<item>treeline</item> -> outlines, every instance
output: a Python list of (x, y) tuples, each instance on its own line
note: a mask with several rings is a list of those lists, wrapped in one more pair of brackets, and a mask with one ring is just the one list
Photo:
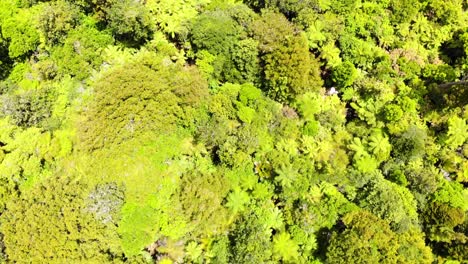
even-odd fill
[(468, 88), (464, 82), (468, 67), (468, 5), (463, 0), (261, 0), (65, 0), (49, 1), (27, 0), (0, 0), (0, 263), (466, 263), (468, 259)]

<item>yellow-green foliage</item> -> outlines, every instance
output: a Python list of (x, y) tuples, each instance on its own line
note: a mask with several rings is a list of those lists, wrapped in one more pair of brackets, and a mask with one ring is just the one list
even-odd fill
[(152, 56), (145, 61), (132, 62), (108, 71), (101, 76), (92, 85), (93, 96), (89, 106), (83, 109), (83, 119), (80, 123), (80, 130), (81, 148), (90, 150), (109, 145), (122, 143), (129, 139), (150, 133), (157, 134), (163, 132), (171, 132), (177, 124), (185, 124), (192, 119), (190, 108), (195, 107), (206, 97), (206, 84), (196, 69), (191, 67), (180, 67), (165, 59), (160, 59)]
[(192, 238), (206, 237), (210, 237), (221, 234), (227, 230), (228, 216), (228, 211), (222, 206), (223, 200), (226, 196), (229, 189), (229, 183), (222, 173), (218, 172), (213, 164), (211, 164), (207, 159), (197, 158), (194, 161), (193, 169), (181, 175), (181, 187), (178, 194), (182, 212), (189, 223), (188, 230)]
[(152, 18), (154, 21), (162, 31), (169, 34), (173, 37), (177, 34), (182, 34), (186, 33), (188, 24), (190, 20), (194, 19), (202, 7), (209, 3), (212, 0), (178, 0), (174, 1), (170, 0), (150, 0), (146, 1), (146, 5), (150, 11), (153, 15)]
[(2, 119), (0, 122), (2, 128), (0, 131), (0, 140), (2, 147), (0, 147), (0, 180), (2, 183), (0, 186), (0, 211), (4, 210), (5, 203), (15, 196), (20, 191), (25, 191), (43, 178), (52, 175), (55, 169), (55, 161), (60, 159), (70, 153), (72, 149), (71, 136), (68, 131), (57, 131), (53, 133), (47, 132), (43, 132), (38, 128), (21, 129), (9, 124), (8, 119)]
[(465, 263), (468, 258), (468, 131), (467, 78), (468, 60), (467, 5), (461, 0), (383, 0), (379, 1), (329, 0), (0, 0), (0, 263), (398, 263)]
[(179, 211), (179, 206), (171, 206), (177, 203), (176, 193), (179, 185), (181, 173), (185, 170), (184, 165), (179, 159), (183, 149), (180, 143), (184, 137), (184, 133), (179, 135), (171, 137), (165, 136), (156, 137), (152, 142), (146, 142), (145, 146), (134, 147), (141, 141), (135, 140), (128, 140), (126, 145), (117, 146), (103, 150), (98, 150), (87, 156), (82, 156), (67, 166), (74, 166), (73, 170), (84, 177), (93, 185), (115, 183), (124, 190), (125, 201), (119, 215), (119, 226), (117, 231), (121, 237), (121, 243), (123, 250), (127, 256), (133, 256), (141, 254), (145, 247), (165, 236), (175, 239), (180, 239), (187, 231), (187, 224)]
[(33, 188), (11, 201), (7, 205), (8, 210), (2, 215), (0, 231), (5, 235), (4, 240), (9, 261), (17, 262), (41, 262), (46, 261), (51, 263), (76, 262), (108, 262), (111, 258), (118, 263), (121, 252), (115, 226), (107, 226), (97, 221), (90, 213), (86, 212), (82, 194), (85, 188), (82, 181), (64, 176), (54, 176)]
[(95, 27), (95, 23), (91, 18), (86, 18), (82, 23), (82, 25), (68, 32), (67, 36), (63, 41), (63, 45), (58, 45), (53, 47), (51, 57), (57, 65), (59, 75), (70, 75), (75, 77), (80, 80), (89, 76), (92, 72), (100, 67), (103, 62), (101, 54), (104, 49), (109, 45), (113, 44), (114, 40), (107, 32), (98, 31)]
[[(93, 183), (104, 183), (115, 182), (122, 185), (125, 193), (125, 201), (120, 214), (121, 218), (118, 231), (122, 238), (122, 246), (126, 256), (133, 256), (141, 254), (145, 248), (158, 240), (167, 238), (178, 241), (188, 234), (194, 238), (213, 236), (225, 230), (227, 214), (226, 209), (221, 206), (228, 187), (221, 174), (214, 173), (214, 166), (210, 165), (208, 160), (201, 158), (190, 159), (186, 155), (191, 154), (200, 155), (185, 131), (170, 135), (160, 136), (136, 149), (131, 146), (138, 144), (139, 140), (129, 140), (127, 145), (119, 146), (101, 151), (94, 152), (78, 164), (79, 171)], [(119, 153), (117, 159), (115, 153)]]
[(410, 263), (416, 259), (422, 263), (431, 263), (433, 259), (430, 250), (423, 243), (423, 239), (420, 233), (412, 231), (409, 233), (395, 233), (391, 231), (387, 222), (366, 211), (358, 211), (347, 214), (343, 219), (345, 230), (340, 233), (336, 232), (332, 235), (329, 248), (327, 254), (327, 258), (330, 263), (355, 262), (371, 261), (373, 262), (392, 263), (397, 262)]
[(36, 49), (39, 44), (39, 33), (35, 26), (35, 15), (37, 11), (31, 10), (26, 10), (22, 9), (16, 12), (12, 9), (12, 6), (8, 7), (3, 7), (12, 12), (5, 17), (1, 16), (2, 28), (2, 34), (3, 38), (9, 40), (9, 56), (12, 58), (16, 58), (32, 53)]

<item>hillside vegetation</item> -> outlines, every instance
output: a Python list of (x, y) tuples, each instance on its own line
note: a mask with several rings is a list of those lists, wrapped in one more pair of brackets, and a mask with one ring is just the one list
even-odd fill
[(468, 4), (461, 0), (57, 0), (0, 0), (0, 263), (230, 263), (234, 264), (287, 263), (468, 263)]

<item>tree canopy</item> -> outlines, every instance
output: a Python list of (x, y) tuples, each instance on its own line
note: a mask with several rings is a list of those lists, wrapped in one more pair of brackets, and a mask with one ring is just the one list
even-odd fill
[(347, 263), (468, 263), (468, 5), (463, 0), (390, 0), (382, 1), (324, 0), (0, 0), (0, 263)]

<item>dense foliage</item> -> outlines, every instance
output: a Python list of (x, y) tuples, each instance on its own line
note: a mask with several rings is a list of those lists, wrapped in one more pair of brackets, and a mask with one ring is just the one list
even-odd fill
[(468, 254), (468, 5), (462, 0), (394, 0), (372, 1), (350, 0), (145, 0), (0, 0), (0, 263), (467, 263)]

